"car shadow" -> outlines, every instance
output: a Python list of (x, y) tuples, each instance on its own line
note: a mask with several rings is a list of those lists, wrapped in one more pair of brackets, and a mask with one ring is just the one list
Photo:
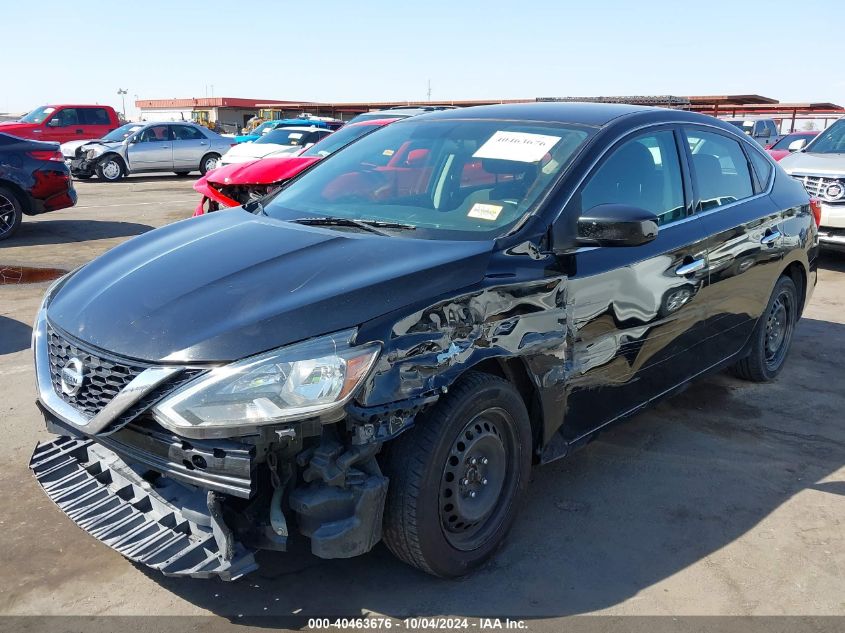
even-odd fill
[(304, 628), (307, 616), (359, 617), (371, 612), (397, 617), (443, 615), (537, 618), (582, 614), (610, 608), (713, 554), (750, 532), (779, 550), (784, 541), (795, 537), (788, 523), (764, 520), (798, 493), (845, 495), (845, 483), (823, 481), (845, 464), (845, 428), (839, 423), (845, 400), (840, 360), (845, 352), (845, 325), (806, 318), (800, 323), (787, 365), (778, 380), (768, 384), (752, 384), (721, 373), (696, 381), (687, 390), (640, 415), (601, 434), (596, 441), (567, 458), (534, 470), (533, 481), (516, 525), (496, 557), (483, 568), (460, 580), (436, 579), (399, 562), (380, 544), (370, 554), (353, 559), (325, 561), (312, 557), (300, 542), (291, 554), (259, 552), (260, 570), (234, 583), (165, 577), (149, 570), (143, 572), (183, 599), (242, 625), (271, 626), (274, 621), (265, 616), (299, 618), (285, 624)]
[(19, 321), (4, 316), (0, 316), (0, 356), (17, 352), (29, 348), (32, 334), (32, 328), (28, 325)]
[(114, 238), (130, 237), (142, 234), (155, 228), (149, 225), (129, 222), (102, 220), (68, 220), (47, 219), (36, 222), (23, 222), (14, 236), (0, 243), (0, 252), (3, 246), (14, 247), (21, 247), (48, 244), (62, 244)]
[(85, 188), (86, 186), (95, 184), (112, 187), (122, 184), (130, 184), (154, 182), (182, 181), (195, 180), (201, 176), (199, 170), (195, 170), (184, 176), (180, 176), (173, 173), (151, 174), (146, 173), (142, 174), (130, 174), (123, 179), (117, 182), (108, 182), (101, 180), (95, 176), (88, 179), (74, 181), (74, 186)]
[(845, 272), (845, 253), (831, 252), (822, 252), (819, 258), (818, 265), (822, 268), (833, 271), (841, 272)]

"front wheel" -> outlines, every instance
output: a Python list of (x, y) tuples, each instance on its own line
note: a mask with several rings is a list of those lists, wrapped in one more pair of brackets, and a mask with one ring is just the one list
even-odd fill
[(733, 366), (733, 372), (737, 377), (754, 382), (767, 382), (773, 380), (781, 370), (790, 347), (798, 317), (798, 294), (795, 284), (789, 276), (781, 276), (776, 284), (766, 309), (759, 321), (752, 336), (752, 348), (750, 354)]
[(22, 221), (22, 206), (16, 194), (7, 188), (0, 186), (0, 240), (6, 239), (12, 236), (18, 229)]
[(211, 153), (204, 156), (201, 161), (200, 166), (200, 171), (201, 175), (205, 175), (209, 171), (216, 168), (221, 157), (219, 154)]
[(491, 557), (506, 535), (516, 516), (519, 504), (527, 487), (531, 465), (532, 434), (526, 407), (520, 395), (510, 383), (498, 377), (478, 372), (469, 372), (429, 411), (419, 416), (414, 427), (388, 445), (384, 460), (385, 472), (390, 479), (384, 517), (384, 539), (389, 549), (401, 560), (422, 570), (441, 577), (455, 577), (465, 574)]
[(96, 165), (96, 172), (99, 179), (110, 182), (115, 182), (121, 180), (126, 174), (126, 170), (123, 161), (115, 155), (105, 157)]

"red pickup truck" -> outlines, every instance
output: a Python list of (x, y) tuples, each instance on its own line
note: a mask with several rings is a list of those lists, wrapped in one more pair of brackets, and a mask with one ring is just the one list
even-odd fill
[(63, 143), (74, 140), (98, 139), (120, 126), (117, 114), (112, 107), (100, 105), (66, 105), (48, 105), (39, 107), (17, 121), (0, 122), (0, 132), (22, 138)]

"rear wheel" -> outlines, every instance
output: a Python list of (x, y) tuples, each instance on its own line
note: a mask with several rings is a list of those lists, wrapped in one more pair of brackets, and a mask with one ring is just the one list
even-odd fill
[(782, 368), (790, 347), (798, 317), (798, 294), (795, 284), (789, 276), (781, 276), (776, 284), (766, 309), (759, 321), (753, 335), (752, 349), (749, 355), (740, 361), (732, 368), (735, 375), (743, 379), (756, 382), (766, 382), (774, 379)]
[(4, 187), (0, 187), (0, 240), (6, 239), (12, 236), (18, 229), (22, 221), (22, 205), (16, 194), (12, 191)]
[(389, 549), (401, 560), (431, 574), (446, 577), (460, 576), (485, 562), (502, 542), (514, 520), (529, 479), (532, 443), (531, 427), (522, 397), (509, 382), (488, 374), (470, 371), (427, 413), (419, 417), (414, 427), (388, 445), (385, 457), (385, 472), (390, 479), (385, 512), (384, 539)]
[(200, 165), (200, 171), (201, 175), (205, 175), (209, 171), (216, 168), (221, 157), (219, 154), (213, 153), (209, 153), (202, 158)]
[(99, 179), (110, 182), (115, 182), (121, 180), (126, 174), (125, 166), (122, 160), (118, 157), (114, 155), (109, 155), (100, 160), (96, 167), (96, 172)]

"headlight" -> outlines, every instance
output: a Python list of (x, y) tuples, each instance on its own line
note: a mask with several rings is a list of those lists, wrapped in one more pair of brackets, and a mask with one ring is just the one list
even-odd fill
[(356, 331), (352, 329), (282, 348), (215, 369), (181, 388), (154, 407), (153, 412), (157, 420), (172, 431), (195, 437), (217, 437), (254, 432), (258, 426), (304, 418), (338, 409), (349, 399), (371, 369), (380, 349), (378, 344), (351, 347), (350, 343)]

